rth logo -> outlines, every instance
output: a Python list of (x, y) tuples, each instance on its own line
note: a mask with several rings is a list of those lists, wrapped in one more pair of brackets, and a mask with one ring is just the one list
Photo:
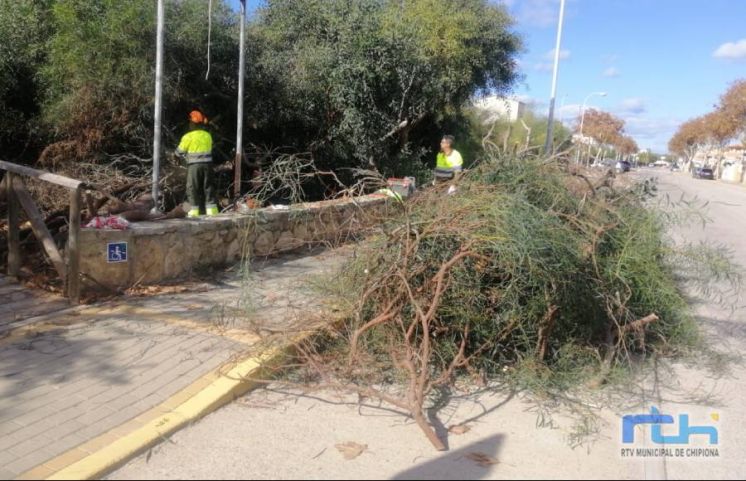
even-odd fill
[[(651, 439), (654, 444), (689, 444), (691, 436), (708, 436), (710, 445), (717, 445), (719, 441), (718, 436), (718, 429), (714, 426), (689, 426), (689, 414), (683, 414), (679, 415), (679, 431), (677, 435), (664, 436), (662, 433), (662, 425), (667, 424), (674, 424), (674, 418), (670, 415), (661, 414), (656, 407), (651, 407), (651, 414), (629, 415), (624, 415), (622, 423), (622, 440), (624, 444), (632, 444), (635, 440), (635, 426), (642, 424), (651, 424)], [(720, 417), (716, 414), (710, 415), (714, 421), (718, 421)]]

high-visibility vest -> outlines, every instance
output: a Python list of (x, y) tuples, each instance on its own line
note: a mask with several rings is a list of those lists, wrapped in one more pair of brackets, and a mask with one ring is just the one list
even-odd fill
[(436, 160), (436, 166), (435, 173), (436, 177), (443, 177), (452, 178), (455, 172), (462, 170), (463, 162), (461, 154), (457, 150), (452, 150), (451, 154), (447, 155), (443, 152), (438, 153)]
[(212, 137), (210, 133), (202, 129), (198, 129), (189, 132), (183, 136), (177, 149), (177, 153), (185, 157), (187, 164), (208, 163), (212, 163)]

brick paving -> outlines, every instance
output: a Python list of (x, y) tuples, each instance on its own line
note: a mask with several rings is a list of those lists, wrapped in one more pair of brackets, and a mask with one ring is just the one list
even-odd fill
[(216, 369), (243, 346), (221, 336), (172, 327), (162, 322), (121, 319), (109, 319), (79, 327), (65, 328), (41, 334), (30, 339), (3, 346), (0, 373), (0, 451), (5, 454), (0, 460), (4, 474), (18, 475), (48, 459), (106, 432), (155, 406), (205, 374)]
[[(346, 255), (339, 250), (284, 257), (256, 264), (247, 280), (236, 273), (197, 292), (130, 299), (68, 310), (59, 304), (60, 300), (46, 297), (36, 301), (35, 312), (53, 312), (27, 321), (25, 336), (0, 339), (0, 479), (13, 478), (146, 412), (248, 349), (263, 334), (286, 330), (322, 307), (311, 290), (304, 287), (310, 278), (326, 274), (337, 266)], [(5, 284), (8, 293), (24, 293), (26, 302), (37, 294)], [(5, 325), (17, 325), (25, 316), (22, 311)], [(35, 332), (34, 325), (47, 326)], [(235, 336), (242, 331), (246, 336)]]
[(25, 288), (4, 276), (0, 275), (0, 338), (7, 331), (26, 320), (38, 316), (47, 314), (69, 308), (68, 302), (61, 297), (44, 292)]

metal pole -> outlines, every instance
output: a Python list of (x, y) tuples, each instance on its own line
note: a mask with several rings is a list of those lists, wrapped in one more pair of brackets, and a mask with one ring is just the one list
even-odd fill
[(561, 0), (560, 7), (560, 11), (554, 60), (553, 77), (547, 129), (547, 136), (545, 146), (545, 153), (549, 154), (552, 150), (553, 142), (553, 130), (554, 112), (557, 86), (561, 41), (565, 4), (565, 0)]
[(153, 212), (159, 212), (159, 184), (161, 152), (162, 102), (163, 66), (164, 21), (164, 0), (158, 0), (157, 7), (157, 41), (156, 64), (155, 91), (154, 124), (153, 159), (152, 194), (154, 203)]
[[(581, 109), (581, 120), (579, 134), (581, 143), (583, 140), (583, 132), (584, 118), (586, 110), (586, 106), (587, 102), (591, 96), (596, 95), (604, 97), (608, 94), (605, 92), (591, 92), (584, 100)], [(576, 163), (579, 163), (579, 148), (578, 150), (578, 155), (576, 159)]]
[(242, 169), (243, 155), (243, 127), (244, 87), (245, 65), (245, 35), (246, 13), (246, 0), (241, 0), (240, 11), (240, 33), (239, 56), (238, 89), (237, 113), (236, 153), (235, 160), (234, 183), (234, 196), (237, 200), (241, 194)]
[[(587, 100), (594, 94), (589, 94), (584, 100), (583, 104), (581, 108), (581, 120), (579, 134), (580, 138), (580, 142), (584, 142), (583, 131), (584, 120), (586, 104)], [(576, 163), (580, 164), (580, 147), (577, 151)], [(590, 146), (589, 151), (590, 153)]]

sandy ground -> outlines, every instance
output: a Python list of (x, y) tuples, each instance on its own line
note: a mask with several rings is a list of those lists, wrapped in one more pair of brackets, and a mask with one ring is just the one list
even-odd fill
[[(730, 363), (728, 371), (707, 369), (703, 363), (662, 365), (642, 373), (635, 381), (612, 392), (604, 391), (584, 403), (568, 402), (557, 405), (496, 388), (467, 396), (456, 395), (438, 415), (442, 435), (449, 426), (467, 424), (469, 432), (447, 435), (448, 452), (436, 453), (415, 425), (400, 414), (331, 392), (299, 395), (274, 388), (257, 391), (216, 412), (113, 473), (110, 479), (235, 479), (239, 478), (422, 479), (590, 478), (613, 479), (743, 479), (746, 475), (746, 406), (746, 367), (738, 358)], [(689, 414), (691, 426), (714, 426), (719, 432), (717, 457), (664, 457), (628, 457), (622, 456), (621, 415), (649, 413), (651, 405), (680, 421), (681, 414)], [(678, 234), (687, 239), (727, 244), (742, 262), (746, 257), (746, 188), (690, 178), (684, 175), (650, 170), (635, 175), (659, 175), (662, 190), (678, 200), (682, 191), (710, 201), (711, 225), (681, 230)], [(717, 349), (738, 356), (746, 347), (746, 311), (742, 300), (719, 305), (712, 299), (698, 299), (696, 309), (705, 330)], [(346, 461), (335, 445), (348, 442), (366, 445), (363, 453)], [(648, 427), (638, 428), (633, 448), (654, 448)], [(691, 445), (667, 445), (668, 449), (710, 447), (703, 436), (693, 436)], [(663, 435), (676, 434), (674, 427), (664, 427)]]

